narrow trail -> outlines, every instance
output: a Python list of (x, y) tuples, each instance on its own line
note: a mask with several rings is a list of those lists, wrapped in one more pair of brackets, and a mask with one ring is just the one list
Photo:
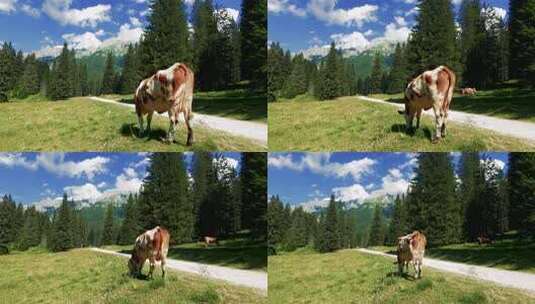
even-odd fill
[[(193, 262), (189, 262), (168, 258), (166, 261), (166, 268), (191, 273), (212, 279), (222, 280), (232, 284), (252, 288), (259, 290), (262, 294), (267, 295), (268, 283), (268, 277), (267, 273), (259, 271), (243, 270), (226, 267), (204, 264)], [(93, 251), (128, 258), (130, 258), (130, 255), (109, 250), (97, 248), (89, 248)]]
[[(535, 123), (526, 122), (499, 118), (484, 115), (448, 110), (448, 121), (452, 121), (470, 125), (475, 127), (490, 130), (505, 135), (512, 136), (517, 138), (526, 139), (531, 141), (535, 141)], [(404, 109), (404, 105), (396, 103), (384, 101), (384, 100), (357, 95), (359, 99), (371, 102), (385, 104), (397, 107), (397, 108)], [(433, 111), (424, 111), (423, 114), (433, 116)]]
[[(535, 294), (535, 274), (498, 269), (490, 267), (478, 266), (467, 264), (447, 261), (429, 258), (424, 258), (423, 264), (424, 268), (423, 272), (425, 277), (425, 267), (428, 266), (440, 270), (463, 275), (481, 280), (489, 281), (501, 285), (525, 290)], [(393, 259), (397, 257), (394, 255), (372, 250), (358, 248), (357, 251), (369, 254), (379, 255), (389, 257)]]
[[(226, 132), (236, 136), (244, 137), (255, 141), (261, 145), (267, 148), (267, 136), (268, 138), (267, 124), (232, 119), (209, 115), (201, 114), (194, 112), (192, 123), (200, 126)], [(132, 104), (121, 103), (110, 99), (101, 98), (101, 97), (90, 96), (89, 99), (96, 101), (109, 103), (129, 108), (133, 110), (136, 107)], [(167, 112), (160, 114), (156, 113), (154, 114), (167, 118), (168, 118)], [(183, 116), (179, 116), (182, 123), (183, 121)]]

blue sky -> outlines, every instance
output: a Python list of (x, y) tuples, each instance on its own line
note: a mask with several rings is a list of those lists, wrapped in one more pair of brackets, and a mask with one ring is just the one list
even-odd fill
[[(416, 8), (417, 0), (268, 0), (269, 19), (268, 26), (268, 40), (280, 42), (283, 48), (289, 49), (293, 52), (305, 51), (305, 54), (320, 54), (325, 53), (325, 46), (334, 40), (339, 48), (352, 48), (360, 51), (383, 42), (396, 42), (405, 41), (413, 25), (417, 12)], [(508, 0), (486, 0), (489, 6), (496, 7), (500, 14), (505, 15), (508, 8)], [(460, 0), (453, 0), (455, 11), (457, 11)]]
[[(278, 194), (284, 202), (294, 205), (300, 204), (307, 208), (325, 205), (332, 192), (339, 199), (346, 201), (353, 200), (361, 201), (405, 192), (413, 175), (413, 169), (416, 163), (417, 154), (411, 153), (358, 153), (348, 152), (346, 153), (270, 153), (268, 165), (268, 188), (269, 196)], [(506, 169), (507, 153), (487, 153), (485, 154)], [(460, 154), (453, 152), (452, 157), (456, 164)]]
[[(65, 193), (76, 200), (86, 200), (93, 202), (118, 194), (134, 193), (138, 191), (146, 172), (146, 168), (149, 163), (148, 153), (0, 153), (0, 195), (11, 194), (16, 201), (26, 204), (39, 202), (45, 205), (51, 204)], [(240, 153), (222, 153), (223, 157), (235, 168), (239, 168)], [(190, 164), (192, 153), (186, 153), (186, 162)]]
[[(12, 41), (17, 49), (22, 49), (24, 53), (37, 51), (39, 55), (44, 56), (57, 53), (58, 46), (67, 41), (76, 48), (92, 50), (102, 45), (105, 46), (120, 43), (136, 42), (141, 35), (148, 12), (148, 0), (0, 0), (0, 41)], [(227, 8), (236, 19), (241, 5), (241, 0), (215, 0), (216, 5), (221, 8)], [(188, 12), (194, 0), (186, 0)]]

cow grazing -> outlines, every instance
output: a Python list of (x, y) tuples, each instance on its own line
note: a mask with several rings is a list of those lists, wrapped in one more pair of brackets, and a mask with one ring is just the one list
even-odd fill
[(492, 244), (493, 242), (494, 241), (490, 238), (482, 235), (482, 236), (477, 237), (477, 240), (479, 245), (488, 244)]
[(143, 116), (147, 114), (147, 134), (150, 134), (150, 125), (153, 113), (156, 112), (161, 113), (168, 112), (170, 123), (169, 129), (166, 140), (168, 142), (173, 142), (180, 113), (183, 113), (186, 126), (188, 130), (187, 145), (193, 144), (193, 131), (191, 127), (191, 120), (193, 116), (192, 110), (192, 106), (194, 83), (194, 74), (184, 63), (176, 63), (165, 70), (160, 70), (150, 77), (141, 81), (135, 93), (134, 99), (136, 112), (138, 118), (140, 130), (140, 134), (144, 134), (143, 121)]
[(426, 71), (418, 76), (409, 83), (405, 91), (405, 110), (398, 113), (404, 114), (406, 119), (406, 127), (407, 131), (412, 130), (414, 117), (416, 116), (417, 120), (416, 128), (419, 128), (421, 115), (423, 110), (427, 110), (433, 108), (435, 119), (436, 132), (434, 138), (432, 139), (434, 143), (438, 142), (441, 137), (446, 137), (446, 123), (449, 108), (453, 95), (454, 88), (456, 83), (456, 74), (446, 66), (440, 66), (434, 70)]
[(158, 260), (161, 263), (162, 277), (165, 278), (165, 264), (168, 251), (170, 235), (166, 229), (157, 226), (154, 229), (146, 231), (137, 237), (135, 243), (133, 251), (128, 263), (130, 274), (134, 276), (140, 276), (144, 263), (148, 259), (150, 263), (149, 277), (152, 277), (155, 265)]
[(212, 244), (219, 245), (219, 242), (217, 238), (215, 237), (206, 236), (202, 239), (204, 239), (204, 243), (205, 247), (207, 247)]
[(472, 96), (476, 94), (477, 92), (478, 91), (474, 88), (462, 88), (461, 90), (461, 94), (463, 95), (467, 95)]
[(412, 262), (414, 266), (416, 274), (415, 277), (420, 278), (421, 276), (423, 260), (426, 244), (426, 239), (424, 234), (418, 231), (415, 231), (412, 233), (398, 238), (397, 258), (398, 269), (400, 276), (403, 272), (404, 265), (408, 273), (408, 264)]

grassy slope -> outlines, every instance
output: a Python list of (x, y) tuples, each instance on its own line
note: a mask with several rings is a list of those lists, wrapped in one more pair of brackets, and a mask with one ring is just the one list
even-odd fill
[(434, 131), (434, 126), (430, 117), (422, 117), (422, 126), (413, 136), (405, 133), (405, 119), (391, 106), (362, 101), (355, 97), (344, 97), (336, 100), (324, 101), (277, 102), (268, 104), (269, 118), (269, 150), (342, 151), (482, 151), (488, 150), (499, 151), (522, 151), (535, 149), (535, 142), (529, 142), (500, 135), (485, 130), (469, 128), (450, 122), (448, 126), (448, 137), (439, 144), (432, 144), (430, 138)]
[[(393, 264), (392, 260), (384, 257), (369, 255), (349, 250), (326, 254), (306, 254), (298, 253), (269, 257), (269, 303), (479, 303), (533, 303), (533, 297), (516, 290), (499, 287), (493, 284), (481, 282), (460, 276), (436, 271), (424, 267), (422, 279), (416, 281), (410, 276), (402, 277), (396, 276), (397, 266)], [(411, 275), (415, 272), (411, 269)]]
[(1, 256), (2, 274), (0, 278), (0, 303), (67, 303), (135, 303), (266, 303), (267, 299), (259, 295), (254, 291), (246, 288), (236, 287), (220, 281), (212, 281), (184, 273), (169, 271), (165, 282), (159, 278), (161, 274), (158, 267), (155, 272), (155, 279), (151, 281), (130, 278), (126, 273), (126, 260), (122, 258), (96, 253), (86, 250), (73, 250), (68, 252), (60, 253), (30, 252)]
[[(463, 96), (456, 94), (450, 108), (453, 110), (502, 118), (527, 121), (535, 123), (535, 107), (534, 103), (535, 97), (535, 90), (508, 88), (494, 90), (478, 91), (477, 96)], [(370, 96), (398, 103), (403, 103), (403, 94), (394, 94), (390, 95), (384, 94)]]
[(192, 147), (185, 146), (187, 134), (184, 124), (180, 124), (176, 136), (177, 143), (169, 145), (161, 141), (168, 129), (168, 121), (160, 117), (154, 117), (150, 139), (137, 137), (138, 130), (136, 117), (132, 110), (123, 107), (92, 101), (85, 98), (74, 98), (66, 101), (46, 102), (16, 102), (0, 104), (0, 126), (0, 139), (0, 150), (9, 151), (153, 151), (213, 150), (263, 151), (264, 149), (248, 139), (237, 137), (218, 131), (205, 129), (200, 127), (194, 127), (196, 142)]
[[(490, 267), (494, 267), (507, 270), (519, 271), (535, 273), (535, 260), (534, 256), (535, 248), (535, 241), (531, 242), (519, 242), (513, 239), (505, 239), (507, 240), (497, 241), (492, 244), (479, 245), (476, 243), (471, 243), (457, 244), (426, 249), (426, 256), (438, 259)], [(372, 249), (395, 254), (395, 247), (382, 246), (372, 248)]]
[[(236, 90), (221, 91), (205, 92), (199, 92), (194, 94), (193, 109), (195, 113), (199, 113), (224, 117), (235, 119), (262, 122), (267, 122), (267, 115), (266, 96), (258, 93), (251, 93), (246, 90), (241, 90)], [(105, 95), (101, 97), (115, 100), (126, 103), (133, 104), (133, 94), (127, 95)]]
[[(169, 247), (168, 257), (175, 259), (197, 262), (206, 264), (210, 264), (241, 269), (260, 270), (267, 270), (267, 249), (265, 243), (253, 242), (241, 239), (235, 240), (225, 240), (221, 241), (219, 246), (213, 246), (205, 247), (203, 243), (190, 243)], [(128, 244), (127, 246), (106, 246), (104, 248), (130, 254), (133, 246)]]

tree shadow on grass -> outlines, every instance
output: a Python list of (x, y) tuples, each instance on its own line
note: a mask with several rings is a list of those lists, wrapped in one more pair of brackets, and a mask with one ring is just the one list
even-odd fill
[(392, 271), (385, 276), (388, 278), (402, 278), (409, 281), (416, 281), (416, 278), (412, 275), (406, 272), (404, 272), (400, 275), (398, 271)]

